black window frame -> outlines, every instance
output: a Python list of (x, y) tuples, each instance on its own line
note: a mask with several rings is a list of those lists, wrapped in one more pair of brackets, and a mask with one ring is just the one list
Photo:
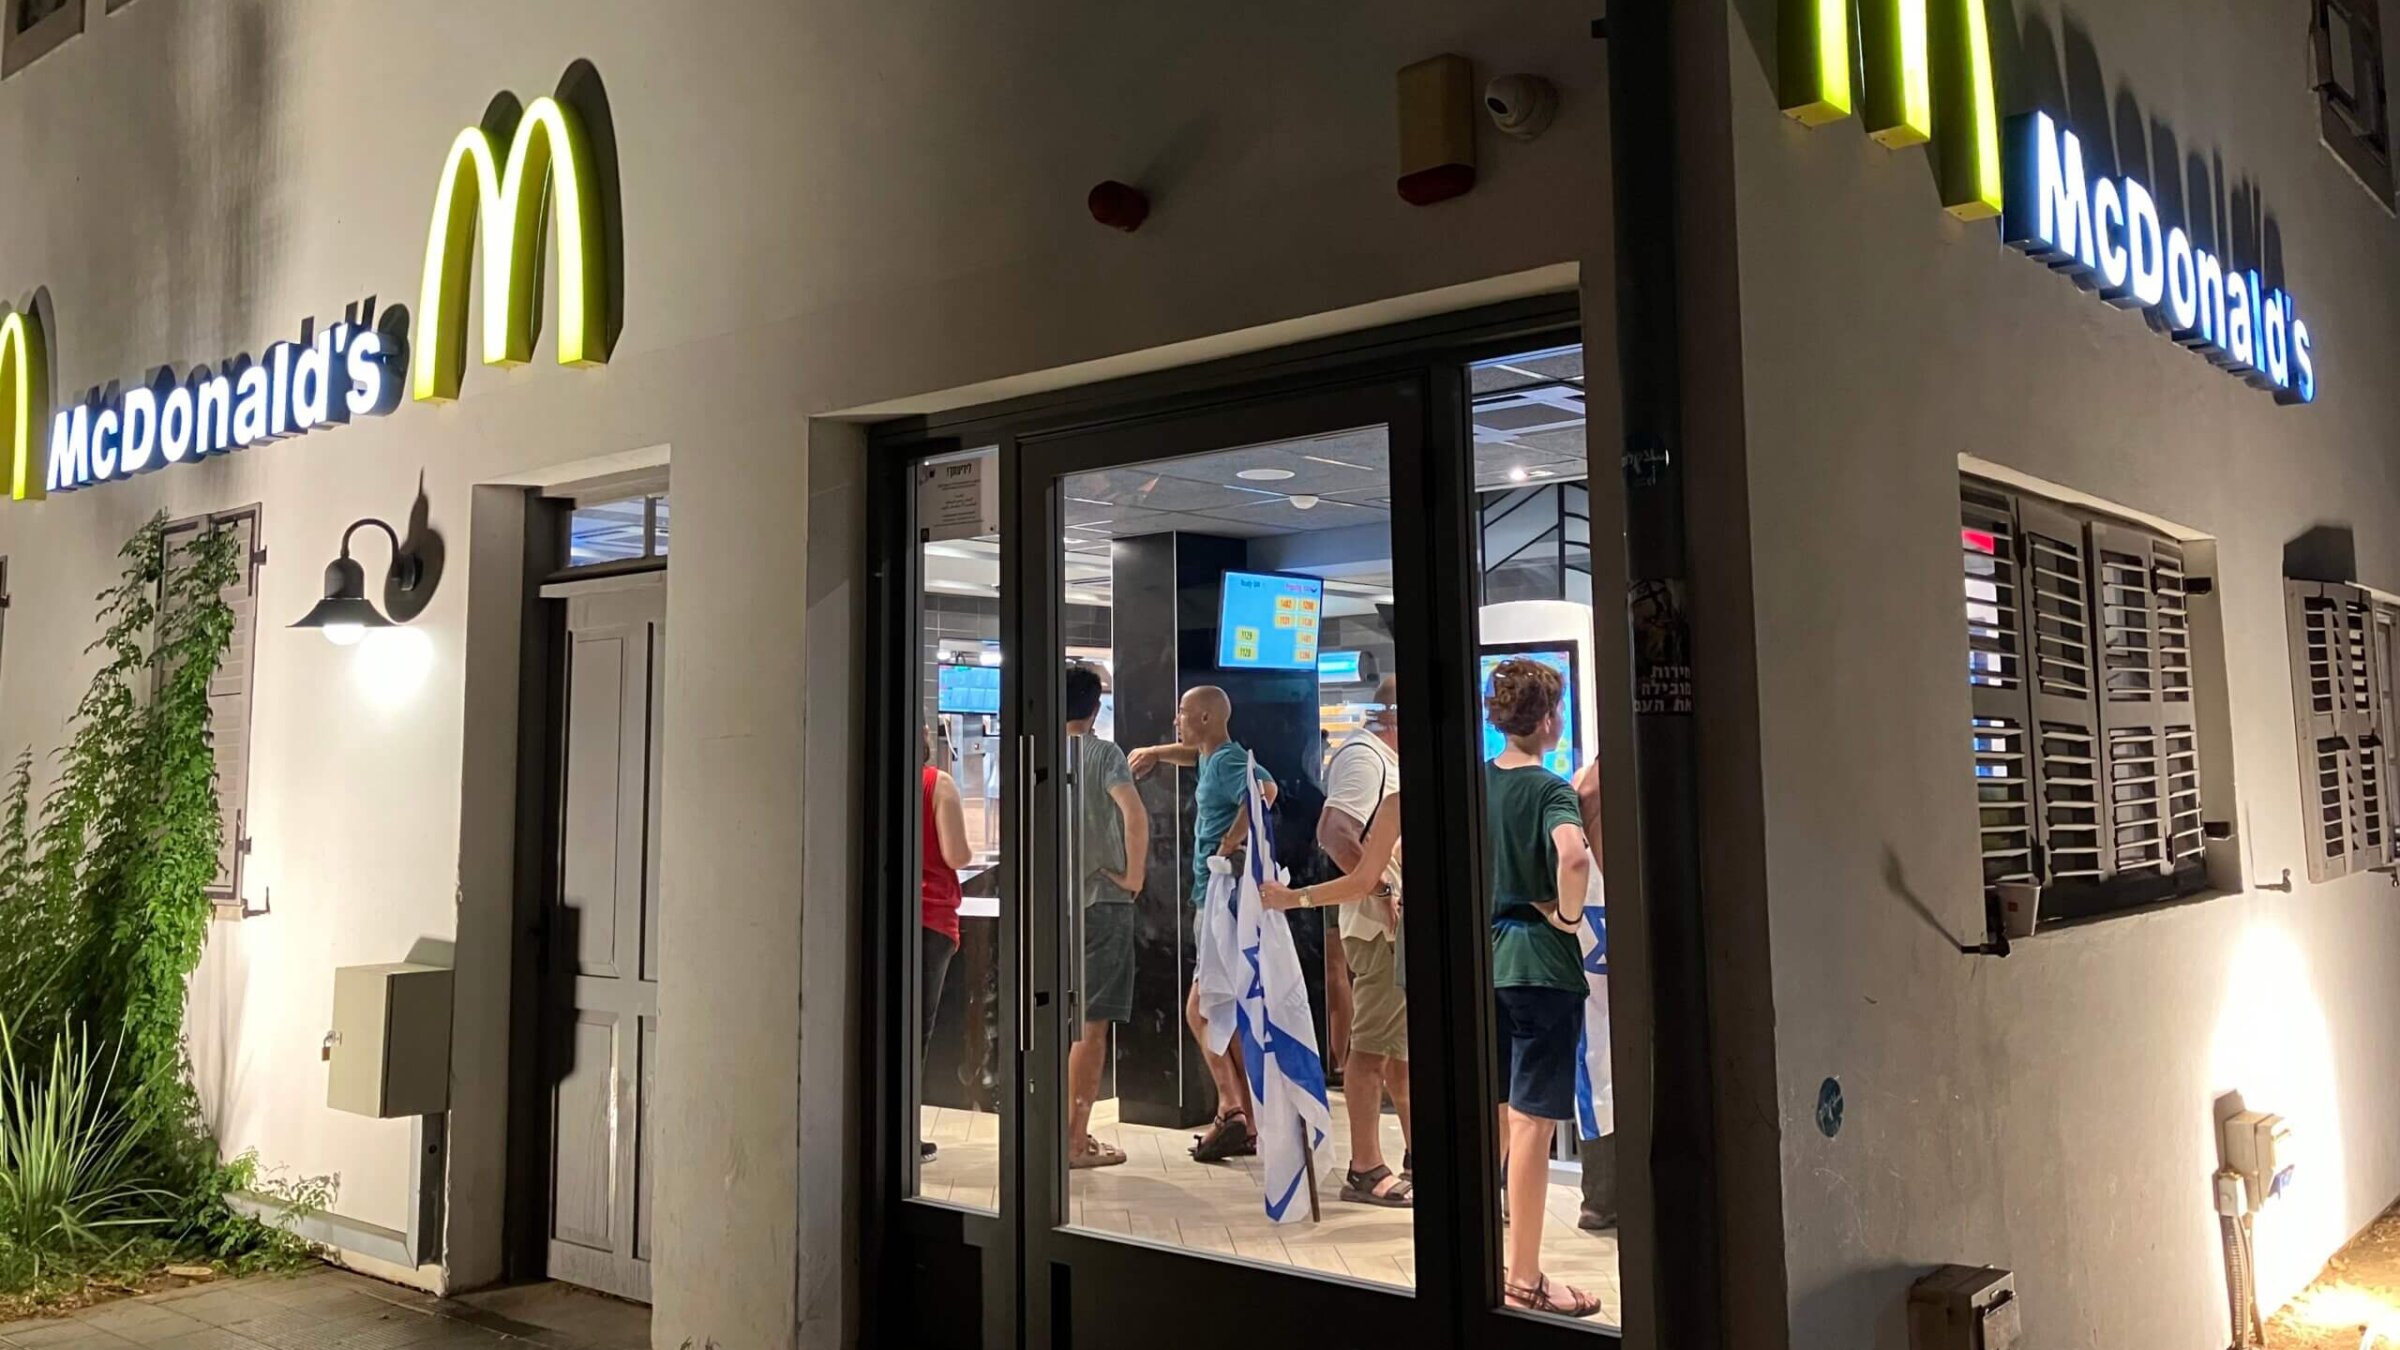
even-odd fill
[[(2395, 175), (2379, 0), (2311, 0), (2310, 50), (2311, 88), (2318, 100), (2321, 142), (2387, 213), (2395, 208)], [(2337, 69), (2336, 30), (2347, 32), (2348, 69)]]
[(86, 0), (67, 0), (56, 10), (29, 23), (24, 22), (26, 0), (5, 0), (5, 23), (0, 25), (0, 78), (12, 76), (86, 29)]
[(2213, 588), (2188, 543), (2146, 524), (1968, 472), (1960, 476), (1961, 548), (1970, 649), (1968, 667), (1980, 854), (1988, 899), (1996, 905), (2003, 884), (2038, 887), (2038, 922), (2047, 925), (2102, 919), (2211, 891), (2201, 758), (2205, 715), (2196, 666), (2191, 597)]

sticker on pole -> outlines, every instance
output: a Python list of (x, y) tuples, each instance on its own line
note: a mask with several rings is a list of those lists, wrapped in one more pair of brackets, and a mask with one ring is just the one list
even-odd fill
[(1683, 582), (1676, 579), (1636, 581), (1629, 591), (1629, 611), (1634, 661), (1634, 711), (1639, 717), (1690, 717), (1693, 710), (1689, 631), (1685, 616)]

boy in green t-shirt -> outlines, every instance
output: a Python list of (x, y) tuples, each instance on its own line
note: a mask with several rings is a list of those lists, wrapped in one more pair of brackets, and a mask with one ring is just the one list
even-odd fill
[(1539, 1263), (1548, 1176), (1547, 1155), (1558, 1122), (1573, 1118), (1575, 1072), (1587, 987), (1577, 935), (1592, 862), (1573, 786), (1543, 766), (1543, 758), (1560, 740), (1562, 680), (1556, 669), (1537, 661), (1514, 657), (1495, 668), (1486, 705), (1487, 718), (1507, 737), (1507, 749), (1486, 766), (1487, 841), (1490, 851), (1491, 962), (1503, 1089), (1498, 1118), (1510, 1219), (1505, 1293), (1510, 1307), (1586, 1318), (1603, 1310), (1600, 1299), (1542, 1275)]

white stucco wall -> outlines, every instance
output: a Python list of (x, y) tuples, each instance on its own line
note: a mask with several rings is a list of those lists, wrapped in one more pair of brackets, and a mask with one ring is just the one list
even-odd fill
[[(1987, 1263), (2016, 1269), (2028, 1345), (2200, 1349), (2227, 1344), (2224, 1282), (2211, 1197), (2213, 1103), (2227, 1091), (2296, 1121), (2304, 1149), (2298, 1190), (2260, 1220), (2261, 1272), (2270, 1300), (2286, 1295), (2400, 1191), (2400, 911), (2383, 876), (2307, 883), (2281, 587), (2283, 544), (2317, 525), (2354, 527), (2361, 580), (2400, 584), (2400, 495), (2390, 437), (2400, 413), (2389, 365), (2400, 326), (2400, 234), (2317, 143), (2302, 6), (2081, 0), (1997, 6), (2004, 114), (2046, 104), (2152, 184), (2208, 161), (2279, 230), (2287, 283), (2315, 334), (2322, 398), (2307, 410), (2281, 408), (1999, 243), (1995, 229), (1945, 218), (1923, 151), (1885, 152), (1850, 122), (1809, 132), (1778, 115), (1773, 89), (1773, 4), (1735, 0), (1729, 51), (1738, 196), (1741, 327), (1792, 1345), (1898, 1350), (1907, 1285), (1936, 1263)], [(1957, 457), (1965, 452), (2216, 536), (2241, 846), (2251, 882), (2296, 876), (2291, 894), (2260, 890), (2033, 940), (2003, 963), (1957, 953), (1982, 927), (1958, 570)], [(1813, 1123), (1819, 1082), (1843, 1082), (1849, 1122), (1831, 1141)], [(2181, 147), (2156, 166), (2134, 129)]]
[[(571, 60), (591, 59), (609, 91), (624, 189), (625, 335), (605, 370), (502, 370), (470, 368), (463, 398), (0, 514), (13, 594), (0, 677), (0, 746), (51, 746), (83, 680), (89, 609), (117, 542), (148, 514), (265, 505), (248, 889), (274, 916), (215, 928), (193, 998), (193, 1057), (225, 1141), (297, 1173), (339, 1173), (342, 1213), (395, 1229), (406, 1224), (407, 1128), (325, 1110), (319, 1052), (335, 966), (394, 959), (457, 934), (466, 608), (470, 487), (558, 476), (580, 461), (668, 445), (678, 494), (671, 588), (656, 1336), (660, 1345), (833, 1343), (847, 1313), (821, 1250), (843, 1243), (841, 1121), (800, 1104), (848, 1059), (838, 954), (807, 951), (805, 923), (847, 873), (806, 850), (848, 838), (851, 785), (803, 767), (824, 728), (812, 634), (839, 630), (854, 554), (809, 548), (809, 484), (821, 511), (856, 511), (855, 440), (812, 469), (807, 419), (1549, 268), (1547, 286), (1605, 273), (1606, 132), (1587, 7), (1553, 0), (1356, 2), (1274, 7), (814, 3), (408, 5), (141, 0), (111, 15), (95, 0), (87, 31), (0, 87), (0, 297), (48, 290), (57, 394), (258, 348), (369, 293), (413, 304), (434, 177), (450, 140), (500, 90), (546, 94)], [(404, 517), (421, 486), (449, 568), (418, 628), (433, 653), (421, 685), (378, 703), (357, 684), (359, 656), (281, 628), (311, 603), (342, 526), (362, 514)], [(1446, 49), (1559, 82), (1560, 121), (1534, 146), (1482, 136), (1481, 184), (1464, 201), (1418, 211), (1394, 195), (1393, 71)], [(1148, 187), (1156, 213), (1133, 237), (1091, 223), (1083, 194), (1108, 176)], [(493, 1177), (490, 1137), (454, 1140), (454, 1163)]]

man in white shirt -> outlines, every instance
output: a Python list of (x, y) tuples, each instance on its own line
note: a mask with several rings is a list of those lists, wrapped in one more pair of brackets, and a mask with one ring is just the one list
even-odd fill
[[(1352, 1158), (1343, 1199), (1389, 1207), (1412, 1204), (1413, 1180), (1408, 1153), (1412, 1128), (1407, 1062), (1406, 1002), (1397, 961), (1399, 850), (1394, 848), (1385, 878), (1385, 892), (1342, 906), (1338, 931), (1351, 976), (1352, 1005), (1343, 1089), (1350, 1127)], [(1362, 729), (1353, 733), (1335, 750), (1326, 771), (1326, 803), (1318, 824), (1318, 845), (1347, 875), (1360, 865), (1368, 828), (1388, 797), (1396, 810), (1399, 782), (1396, 678), (1387, 675), (1380, 683)], [(1380, 1119), (1382, 1097), (1388, 1091), (1400, 1119), (1404, 1150), (1400, 1176), (1391, 1175), (1381, 1152)]]

